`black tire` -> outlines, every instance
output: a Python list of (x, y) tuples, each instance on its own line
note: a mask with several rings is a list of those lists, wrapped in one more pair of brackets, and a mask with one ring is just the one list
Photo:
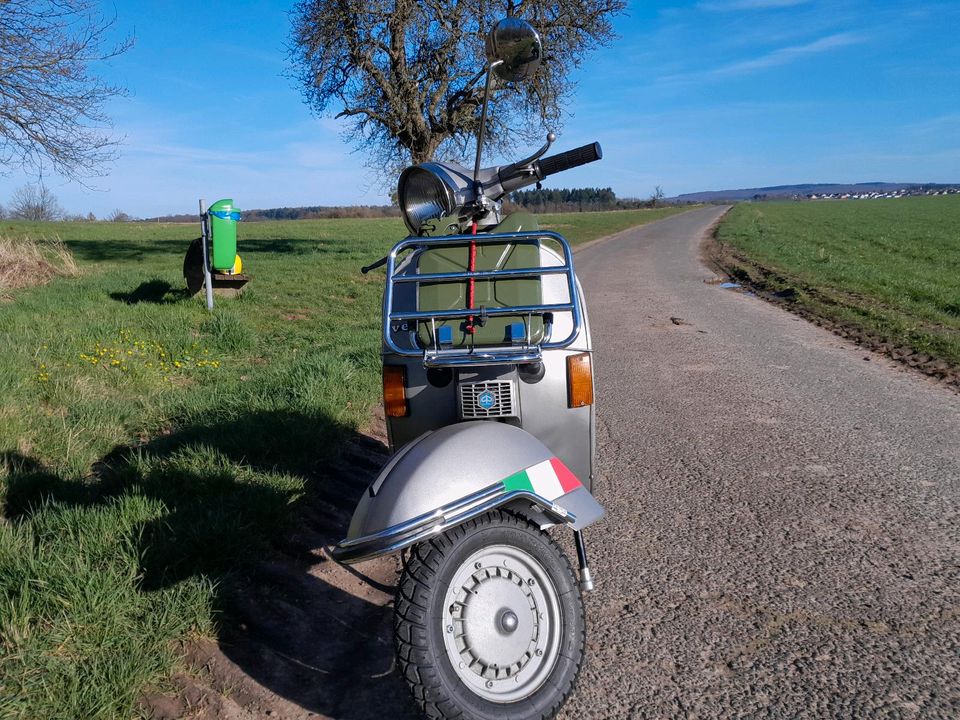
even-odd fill
[[(579, 587), (569, 561), (549, 535), (525, 519), (497, 509), (413, 547), (404, 565), (395, 600), (394, 625), (398, 667), (425, 715), (434, 720), (546, 720), (555, 716), (574, 688), (583, 658), (585, 639), (584, 609)], [(489, 687), (494, 683), (483, 680), (485, 672), (506, 674), (495, 682), (500, 687), (510, 680), (509, 669), (494, 665), (483, 670), (473, 670), (477, 678), (470, 677), (471, 667), (484, 668), (482, 663), (454, 669), (450, 645), (456, 636), (452, 623), (444, 627), (445, 607), (449, 607), (448, 619), (456, 606), (469, 615), (473, 595), (479, 599), (482, 585), (477, 584), (473, 593), (465, 591), (466, 602), (446, 606), (465, 572), (478, 568), (472, 578), (492, 579), (504, 585), (499, 565), (489, 565), (496, 570), (495, 577), (472, 560), (489, 552), (494, 563), (498, 547), (534, 559), (555, 590), (547, 617), (560, 619), (555, 629), (534, 619), (545, 615), (533, 608), (533, 636), (554, 637), (553, 644), (530, 667), (529, 694), (521, 698), (493, 701), (482, 696), (483, 687), (476, 691), (462, 677)], [(521, 570), (516, 584), (525, 592), (525, 584), (533, 588), (539, 583), (522, 580)], [(526, 670), (521, 664), (517, 666), (515, 681), (519, 683)], [(516, 638), (524, 644), (528, 628), (523, 625)], [(460, 628), (466, 632), (467, 615), (460, 614)], [(509, 623), (516, 628), (516, 615)], [(535, 689), (533, 683), (545, 677)], [(509, 585), (505, 592), (517, 591)]]
[(183, 275), (185, 279), (189, 296), (195, 295), (203, 288), (204, 282), (203, 253), (202, 238), (197, 238), (192, 241), (185, 256), (183, 264)]

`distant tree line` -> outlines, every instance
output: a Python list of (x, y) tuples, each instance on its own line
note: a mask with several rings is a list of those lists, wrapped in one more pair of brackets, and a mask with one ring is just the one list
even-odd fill
[[(611, 188), (546, 189), (518, 191), (510, 194), (508, 205), (519, 206), (535, 212), (574, 212), (631, 209), (657, 206), (663, 204), (663, 192), (658, 186), (649, 199), (618, 199)], [(91, 212), (85, 215), (67, 213), (60, 205), (55, 195), (41, 183), (37, 185), (25, 185), (14, 192), (7, 205), (0, 204), (0, 218), (37, 221), (57, 221), (92, 222), (99, 219)], [(317, 206), (258, 209), (242, 211), (242, 220), (249, 222), (263, 221), (347, 218), (383, 218), (399, 216), (399, 208), (395, 205), (375, 206)], [(196, 213), (175, 214), (143, 219), (135, 218), (120, 209), (116, 209), (101, 219), (116, 222), (130, 222), (134, 221), (183, 223), (198, 222)]]
[(368, 218), (399, 217), (399, 207), (393, 206), (312, 206), (308, 207), (278, 208), (242, 211), (242, 220), (247, 221), (317, 219), (340, 218)]
[[(90, 222), (99, 220), (94, 213), (80, 214), (69, 213), (63, 209), (54, 193), (41, 183), (34, 185), (25, 185), (15, 190), (6, 204), (0, 203), (0, 220), (5, 219), (52, 222), (57, 221)], [(260, 209), (242, 211), (242, 220), (249, 221), (343, 218), (368, 218), (399, 217), (399, 209), (395, 206), (313, 206), (307, 207)], [(131, 222), (135, 221), (187, 223), (198, 222), (198, 217), (194, 212), (143, 219), (135, 218), (120, 209), (116, 209), (100, 219), (115, 222)]]
[[(399, 208), (390, 206), (312, 206), (310, 207), (292, 207), (246, 210), (241, 210), (241, 220), (247, 222), (278, 220), (328, 219), (337, 218), (366, 218), (399, 217)], [(199, 217), (195, 214), (178, 214), (149, 218), (144, 221), (157, 222), (171, 222), (176, 223), (197, 222)]]
[(619, 199), (611, 188), (538, 189), (516, 191), (510, 194), (509, 199), (512, 204), (520, 206), (535, 212), (575, 212), (632, 209), (664, 205), (662, 189), (658, 186), (649, 199), (644, 200), (631, 198)]
[(612, 188), (576, 188), (572, 189), (562, 188), (560, 189), (537, 189), (516, 191), (510, 194), (510, 201), (514, 204), (534, 211), (545, 212), (554, 212), (614, 209), (618, 201)]

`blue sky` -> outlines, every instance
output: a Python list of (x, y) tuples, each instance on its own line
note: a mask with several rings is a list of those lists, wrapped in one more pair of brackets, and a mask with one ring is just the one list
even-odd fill
[[(588, 59), (576, 76), (579, 86), (555, 149), (564, 150), (598, 139), (606, 153), (603, 161), (556, 176), (549, 185), (558, 187), (611, 186), (620, 197), (648, 197), (657, 184), (669, 195), (701, 190), (811, 182), (960, 182), (960, 2), (870, 2), (839, 0), (703, 0), (684, 3), (631, 2), (615, 26), (620, 38)], [(105, 215), (117, 208), (136, 216), (195, 211), (197, 198), (233, 197), (241, 208), (388, 202), (385, 191), (341, 138), (343, 128), (337, 119), (312, 117), (295, 86), (284, 75), (291, 3), (244, 0), (141, 2), (118, 0), (103, 5), (106, 13), (116, 14), (118, 33), (135, 33), (135, 48), (98, 69), (107, 80), (127, 86), (131, 94), (110, 104), (115, 133), (122, 138), (121, 155), (106, 177), (91, 179), (89, 188), (48, 175), (45, 180), (69, 212)], [(0, 205), (28, 178), (16, 172), (0, 178)]]

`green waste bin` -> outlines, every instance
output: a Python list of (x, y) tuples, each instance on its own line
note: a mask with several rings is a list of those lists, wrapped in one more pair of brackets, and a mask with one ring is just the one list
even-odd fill
[(212, 266), (214, 271), (226, 273), (232, 271), (237, 255), (237, 223), (240, 219), (240, 209), (233, 206), (233, 199), (222, 199), (212, 204), (208, 210), (210, 225), (212, 248)]

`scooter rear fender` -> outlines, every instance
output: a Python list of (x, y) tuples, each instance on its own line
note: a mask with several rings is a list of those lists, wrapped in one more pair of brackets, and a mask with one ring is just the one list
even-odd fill
[(333, 548), (333, 558), (339, 562), (352, 563), (395, 552), (463, 523), (492, 509), (504, 507), (527, 517), (542, 527), (565, 523), (575, 530), (583, 529), (603, 516), (604, 510), (584, 486), (548, 448), (535, 437), (518, 427), (491, 421), (475, 421), (454, 424), (426, 433), (400, 449), (365, 492), (356, 508), (346, 537)]

